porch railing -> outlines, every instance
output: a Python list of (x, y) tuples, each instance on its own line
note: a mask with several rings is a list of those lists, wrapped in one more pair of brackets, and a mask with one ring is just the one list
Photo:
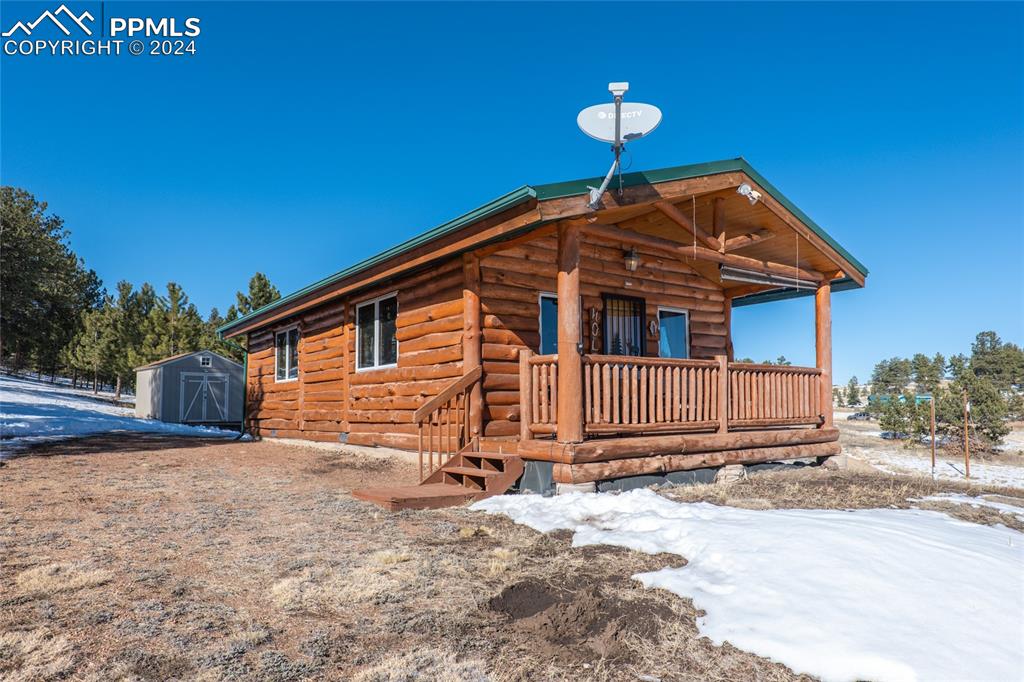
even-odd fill
[[(606, 355), (584, 355), (582, 359), (583, 389), (582, 401), (584, 433), (595, 436), (603, 434), (707, 431), (726, 431), (730, 429), (800, 425), (820, 425), (823, 420), (821, 370), (812, 368), (725, 362), (724, 357), (716, 360), (688, 360)], [(535, 356), (526, 351), (520, 358), (520, 402), (521, 436), (528, 438), (534, 435), (555, 433), (557, 429), (558, 355)]]
[(682, 360), (606, 355), (584, 355), (583, 360), (583, 383), (584, 431), (593, 434), (635, 431), (696, 430), (715, 429), (719, 426), (718, 411), (719, 362), (711, 360)]
[(413, 422), (417, 424), (418, 436), (420, 477), (421, 481), (429, 476), (471, 443), (469, 427), (468, 396), (471, 389), (482, 378), (482, 369), (478, 366), (455, 381), (416, 410), (413, 415)]
[(777, 426), (786, 425), (817, 424), (822, 416), (821, 393), (821, 370), (813, 368), (742, 363), (729, 363), (729, 425), (739, 427)]

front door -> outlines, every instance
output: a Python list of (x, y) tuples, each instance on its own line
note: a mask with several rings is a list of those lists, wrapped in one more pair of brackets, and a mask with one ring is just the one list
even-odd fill
[(604, 294), (604, 353), (611, 355), (645, 356), (645, 336), (644, 332), (645, 310), (645, 301), (641, 298)]
[(228, 422), (228, 394), (229, 378), (227, 374), (182, 372), (180, 380), (180, 421), (184, 423), (203, 422)]

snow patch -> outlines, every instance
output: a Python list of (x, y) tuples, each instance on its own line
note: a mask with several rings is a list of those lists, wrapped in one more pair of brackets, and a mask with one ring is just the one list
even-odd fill
[(987, 507), (997, 510), (1001, 513), (1013, 515), (1018, 520), (1024, 522), (1024, 507), (987, 499), (983, 497), (975, 497), (967, 495), (950, 493), (932, 495), (921, 498), (915, 498), (908, 500), (912, 502), (924, 502), (928, 501), (949, 503), (954, 504), (965, 504), (975, 507)]
[[(1010, 464), (999, 464), (971, 458), (971, 479), (965, 479), (963, 475), (964, 464), (962, 460), (951, 460), (939, 458), (936, 460), (935, 477), (940, 479), (965, 481), (982, 484), (1018, 488), (1024, 488), (1024, 466), (1017, 466)], [(915, 454), (911, 452), (900, 452), (897, 445), (890, 449), (866, 449), (855, 446), (843, 447), (847, 453), (859, 459), (866, 461), (884, 472), (896, 474), (914, 474), (931, 476), (931, 464), (930, 455)]]
[(826, 680), (1017, 679), (1024, 677), (1024, 581), (1024, 534), (1008, 529), (967, 523), (938, 512), (919, 510), (751, 510), (711, 505), (676, 503), (645, 489), (619, 494), (575, 494), (546, 498), (533, 495), (497, 496), (473, 504), (472, 509), (503, 515), (539, 531), (574, 530), (573, 546), (608, 544), (650, 553), (668, 552), (687, 558), (687, 565), (632, 576), (647, 587), (665, 589), (691, 600), (707, 614), (697, 620), (700, 632), (718, 645), (725, 642)]
[(181, 435), (234, 437), (236, 433), (210, 427), (181, 425), (134, 417), (134, 410), (90, 397), (72, 389), (6, 376), (0, 376), (0, 459), (11, 456), (17, 451), (32, 443), (114, 431), (128, 431), (162, 433)]

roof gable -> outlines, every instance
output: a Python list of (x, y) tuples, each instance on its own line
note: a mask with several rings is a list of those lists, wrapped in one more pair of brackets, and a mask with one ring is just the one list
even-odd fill
[[(474, 224), (529, 202), (541, 204), (586, 195), (590, 186), (599, 185), (603, 179), (599, 177), (532, 186), (525, 185), (378, 254), (344, 269), (221, 326), (217, 331), (224, 337), (269, 313), (289, 306), (317, 291), (356, 277), (372, 268)], [(744, 158), (737, 158), (623, 174), (623, 188), (633, 188), (728, 173), (743, 173), (858, 271), (861, 281), (868, 273), (867, 268), (761, 175)], [(806, 291), (780, 289), (737, 298), (734, 305), (744, 305), (764, 301), (806, 295)], [(860, 287), (859, 283), (849, 276), (835, 282), (837, 290)], [(516, 231), (521, 233), (550, 222), (539, 218)]]

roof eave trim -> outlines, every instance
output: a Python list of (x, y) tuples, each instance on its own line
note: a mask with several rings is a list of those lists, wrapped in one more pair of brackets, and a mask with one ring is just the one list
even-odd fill
[(229, 338), (232, 330), (247, 324), (265, 314), (281, 308), (317, 290), (358, 274), (378, 264), (449, 233), (508, 210), (528, 201), (536, 199), (537, 195), (532, 187), (525, 185), (475, 209), (360, 262), (303, 288), (219, 327), (216, 331), (221, 338)]
[[(791, 288), (787, 287), (764, 291), (732, 299), (732, 308), (810, 296), (816, 293), (812, 290)], [(849, 276), (831, 282), (831, 290), (835, 292), (864, 288)]]

